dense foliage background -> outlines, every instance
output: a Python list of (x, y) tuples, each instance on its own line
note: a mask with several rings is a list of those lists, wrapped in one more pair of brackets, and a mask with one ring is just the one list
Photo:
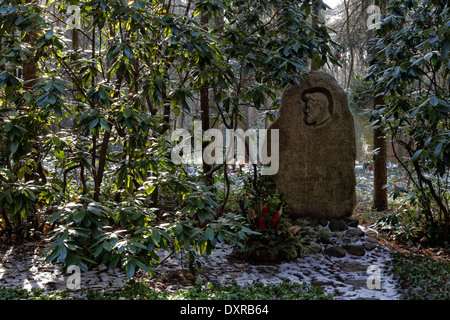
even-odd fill
[(148, 1), (95, 0), (91, 1), (3, 1), (0, 7), (1, 20), (0, 71), (1, 117), (0, 193), (1, 233), (21, 239), (31, 238), (51, 230), (52, 240), (47, 260), (76, 264), (83, 270), (100, 262), (124, 268), (130, 277), (140, 268), (150, 272), (158, 250), (185, 251), (193, 270), (199, 267), (198, 256), (212, 251), (218, 241), (238, 242), (253, 234), (243, 216), (226, 210), (228, 193), (219, 193), (214, 183), (223, 178), (230, 190), (226, 166), (192, 168), (174, 165), (170, 157), (170, 131), (176, 127), (178, 117), (202, 120), (202, 130), (219, 125), (229, 128), (238, 128), (244, 116), (243, 109), (249, 106), (260, 108), (270, 101), (277, 107), (277, 94), (289, 83), (297, 83), (308, 67), (311, 59), (319, 66), (329, 61), (336, 62), (331, 53), (333, 44), (323, 23), (311, 26), (311, 8), (324, 9), (322, 1), (190, 1)]
[[(360, 129), (359, 136), (367, 142), (371, 128), (380, 131), (384, 140), (407, 151), (396, 156), (411, 184), (395, 186), (394, 197), (403, 201), (402, 211), (386, 217), (381, 222), (396, 225), (402, 220), (402, 235), (407, 238), (420, 238), (425, 234), (432, 243), (447, 243), (449, 227), (449, 174), (450, 158), (449, 115), (450, 25), (448, 4), (441, 0), (394, 0), (380, 3), (383, 12), (380, 28), (369, 34), (364, 25), (367, 20), (366, 2), (344, 1), (344, 22), (334, 37), (317, 14), (327, 8), (320, 0), (291, 1), (287, 0), (234, 0), (124, 1), (118, 0), (62, 1), (5, 0), (0, 5), (0, 234), (11, 239), (25, 240), (51, 234), (47, 260), (75, 264), (84, 270), (102, 261), (110, 267), (121, 266), (131, 278), (139, 268), (150, 273), (159, 258), (157, 251), (182, 252), (194, 273), (201, 267), (200, 258), (210, 253), (219, 242), (240, 243), (255, 233), (239, 208), (237, 199), (245, 198), (245, 188), (232, 188), (229, 176), (229, 166), (204, 164), (199, 167), (175, 164), (170, 157), (173, 144), (169, 136), (173, 129), (190, 126), (194, 120), (202, 120), (202, 130), (213, 128), (245, 128), (248, 107), (257, 108), (272, 120), (279, 105), (279, 95), (288, 83), (298, 83), (310, 67), (334, 70), (340, 65), (345, 71), (341, 81), (351, 94), (350, 101)], [(373, 127), (362, 124), (371, 122), (359, 115), (368, 104)], [(255, 166), (252, 178), (256, 190), (258, 174)], [(381, 103), (372, 104), (374, 92)]]

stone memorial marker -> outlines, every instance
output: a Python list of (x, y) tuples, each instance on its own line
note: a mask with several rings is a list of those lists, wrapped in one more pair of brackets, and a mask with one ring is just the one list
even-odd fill
[(351, 216), (356, 203), (355, 187), (356, 181), (354, 165), (356, 154), (355, 132), (353, 118), (348, 107), (347, 95), (332, 76), (326, 73), (318, 71), (313, 71), (301, 81), (300, 85), (289, 85), (284, 91), (279, 112), (279, 116), (269, 129), (279, 129), (279, 172), (273, 177), (279, 192), (283, 193), (292, 217), (309, 217), (328, 220)]

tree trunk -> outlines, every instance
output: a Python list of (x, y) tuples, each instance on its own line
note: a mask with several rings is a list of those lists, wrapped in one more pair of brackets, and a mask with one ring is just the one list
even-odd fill
[[(377, 154), (374, 158), (373, 164), (374, 176), (374, 201), (373, 205), (375, 210), (380, 211), (386, 210), (388, 205), (387, 196), (387, 190), (385, 187), (387, 183), (386, 151), (386, 144), (385, 135), (380, 128), (376, 128), (373, 133), (374, 145), (374, 149), (377, 150)], [(375, 102), (377, 99), (375, 97)]]
[[(387, 183), (386, 150), (387, 152), (385, 135), (381, 128), (375, 128), (373, 132), (373, 138), (374, 148), (377, 152), (377, 154), (374, 158), (373, 164), (374, 174), (374, 181), (373, 206), (375, 210), (380, 211), (386, 210), (388, 205), (387, 196), (387, 190), (385, 187)], [(379, 94), (381, 92), (374, 92), (374, 96), (373, 105), (375, 110), (377, 105), (384, 105), (384, 96)], [(368, 50), (369, 55), (373, 57), (377, 52), (373, 49), (374, 43), (371, 48), (370, 46)], [(369, 30), (369, 39), (375, 39), (373, 30)], [(380, 5), (380, 1), (375, 1), (375, 5)]]
[[(206, 132), (206, 130), (210, 129), (209, 96), (209, 88), (205, 83), (200, 89), (200, 107), (201, 111), (202, 133)], [(203, 161), (203, 171), (205, 175), (205, 184), (211, 185), (213, 181), (212, 175), (206, 175), (206, 173), (210, 171), (212, 167), (208, 164)], [(208, 18), (202, 10), (200, 23), (205, 29), (208, 22)], [(202, 142), (202, 151), (204, 150), (207, 144), (206, 142)]]
[[(203, 133), (207, 131), (210, 127), (209, 103), (209, 88), (205, 85), (201, 87), (200, 94), (200, 101), (201, 111), (202, 131)], [(212, 166), (203, 161), (203, 172), (206, 173), (210, 171)], [(206, 181), (205, 182), (210, 185), (212, 181), (211, 177), (205, 177)], [(204, 150), (207, 144), (208, 143), (204, 142), (202, 144), (202, 150)]]
[(345, 84), (346, 88), (346, 89), (350, 88), (351, 80), (352, 82), (353, 72), (354, 58), (353, 45), (350, 40), (351, 40), (350, 31), (350, 15), (349, 11), (350, 1), (348, 1), (344, 0), (344, 4), (346, 13), (346, 27), (347, 47), (349, 48), (350, 52), (350, 63), (348, 77)]
[(101, 191), (101, 186), (103, 178), (106, 163), (106, 159), (109, 142), (110, 135), (111, 135), (110, 131), (105, 131), (101, 147), (100, 153), (98, 157), (98, 162), (99, 160), (98, 167), (95, 177), (94, 178), (94, 195), (93, 200), (98, 202), (99, 200), (100, 195)]
[[(36, 77), (37, 71), (37, 67), (36, 60), (35, 62), (33, 57), (32, 59), (26, 62), (24, 62), (23, 66), (23, 70), (24, 90), (26, 91), (31, 91), (34, 85), (37, 81)], [(33, 48), (37, 39), (37, 34), (33, 32), (27, 32), (24, 38), (24, 42), (28, 44), (30, 48)]]
[(79, 33), (78, 29), (74, 28), (72, 30), (72, 48), (75, 52), (79, 47)]

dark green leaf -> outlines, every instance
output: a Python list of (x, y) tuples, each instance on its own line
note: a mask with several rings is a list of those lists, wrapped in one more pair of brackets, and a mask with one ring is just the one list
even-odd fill
[(110, 242), (107, 241), (103, 243), (103, 249), (104, 249), (108, 252), (110, 252), (112, 250), (112, 246)]
[(99, 119), (97, 118), (95, 119), (93, 119), (89, 125), (89, 129), (91, 129), (91, 130), (95, 127), (96, 127), (99, 122)]
[(119, 255), (115, 255), (114, 257), (109, 264), (109, 268), (112, 269), (116, 267), (120, 259), (120, 256)]
[(47, 31), (45, 35), (45, 39), (48, 40), (52, 39), (54, 34), (53, 31), (54, 30), (50, 30), (48, 31)]
[(106, 131), (108, 131), (108, 133), (111, 129), (109, 125), (107, 124), (105, 120), (101, 119), (100, 122), (101, 127)]
[(11, 154), (15, 154), (16, 150), (17, 151), (19, 144), (20, 143), (16, 140), (13, 140), (10, 145), (10, 150)]
[(95, 259), (96, 258), (101, 254), (103, 250), (103, 246), (98, 246), (96, 250), (95, 249), (93, 256), (94, 254)]
[(151, 236), (152, 240), (155, 244), (156, 245), (158, 245), (161, 239), (161, 235), (158, 229), (154, 229)]
[(435, 148), (434, 153), (435, 156), (438, 156), (441, 152), (443, 148), (443, 143), (441, 143), (443, 142), (439, 143), (437, 147)]
[(4, 131), (7, 132), (8, 132), (12, 129), (13, 125), (12, 126), (11, 122), (7, 122), (4, 127)]
[(74, 220), (76, 223), (80, 223), (84, 218), (86, 215), (86, 210), (84, 209), (82, 209), (78, 211), (75, 216)]
[(59, 254), (58, 261), (64, 261), (66, 259), (67, 255), (67, 249), (63, 244), (58, 250), (58, 256)]
[(136, 263), (138, 267), (145, 271), (146, 272), (150, 273), (151, 271), (149, 267), (140, 261), (139, 260), (135, 260)]
[(204, 237), (207, 240), (213, 240), (214, 238), (215, 233), (214, 232), (211, 228), (207, 228), (205, 232)]
[(129, 118), (132, 114), (132, 111), (130, 109), (126, 108), (127, 109), (124, 109), (123, 113), (125, 118)]
[(128, 263), (126, 267), (126, 274), (128, 278), (132, 278), (134, 276), (135, 272), (135, 267), (136, 265), (134, 261), (132, 261)]
[(422, 152), (424, 150), (420, 149), (418, 150), (417, 150), (411, 158), (410, 161), (413, 162), (418, 159), (418, 158)]

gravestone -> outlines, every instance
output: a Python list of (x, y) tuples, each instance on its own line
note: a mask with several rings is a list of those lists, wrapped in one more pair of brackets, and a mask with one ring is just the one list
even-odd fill
[(348, 107), (347, 95), (332, 76), (326, 73), (318, 71), (312, 71), (297, 85), (290, 85), (284, 89), (278, 117), (269, 129), (279, 129), (279, 171), (274, 177), (275, 184), (279, 192), (283, 193), (293, 218), (299, 218), (308, 217), (327, 220), (351, 216), (356, 203), (356, 197), (355, 193), (356, 181), (354, 165), (356, 156), (356, 146), (354, 124), (352, 115)]

